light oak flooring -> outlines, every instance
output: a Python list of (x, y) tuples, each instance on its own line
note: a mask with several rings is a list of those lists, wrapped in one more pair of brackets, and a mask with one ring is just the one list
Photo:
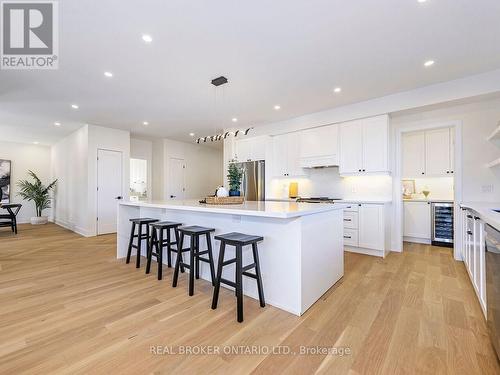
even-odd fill
[[(235, 320), (235, 294), (223, 288), (218, 310), (210, 310), (212, 287), (207, 281), (198, 280), (193, 298), (187, 295), (186, 275), (181, 275), (178, 288), (170, 287), (172, 271), (166, 268), (164, 281), (157, 281), (154, 272), (146, 276), (143, 270), (115, 259), (115, 236), (84, 238), (52, 224), (42, 227), (21, 226), (17, 238), (6, 229), (0, 230), (0, 374), (33, 373), (98, 374), (184, 373), (197, 374), (220, 373), (293, 374), (500, 374), (500, 369), (487, 337), (485, 322), (462, 262), (453, 261), (450, 250), (422, 245), (406, 244), (404, 254), (390, 254), (385, 260), (367, 256), (345, 253), (345, 277), (301, 318), (269, 306), (261, 310), (257, 301), (245, 297), (245, 321), (240, 325)], [(173, 351), (189, 345), (215, 346), (222, 352), (218, 355), (153, 354), (150, 347), (162, 345)], [(301, 346), (348, 347), (351, 353), (343, 356), (322, 354), (298, 355)], [(241, 345), (260, 346), (261, 353), (245, 355), (231, 355), (222, 351)], [(275, 354), (261, 354), (274, 346)], [(296, 352), (280, 354), (278, 350)]]

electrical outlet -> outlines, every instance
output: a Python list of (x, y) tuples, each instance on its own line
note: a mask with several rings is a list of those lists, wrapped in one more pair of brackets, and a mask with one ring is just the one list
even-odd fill
[(482, 185), (481, 188), (482, 193), (493, 193), (494, 189), (494, 185), (490, 184), (488, 185)]

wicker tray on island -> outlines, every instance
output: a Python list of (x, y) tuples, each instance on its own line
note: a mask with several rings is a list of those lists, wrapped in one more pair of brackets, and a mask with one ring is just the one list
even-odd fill
[(229, 205), (233, 204), (234, 205), (239, 204), (243, 204), (244, 202), (244, 197), (242, 196), (231, 196), (227, 197), (206, 197), (206, 204), (217, 205)]

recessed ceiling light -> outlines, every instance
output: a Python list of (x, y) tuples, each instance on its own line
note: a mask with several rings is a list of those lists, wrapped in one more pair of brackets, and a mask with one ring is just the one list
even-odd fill
[(190, 135), (188, 136), (194, 137), (195, 135), (196, 134), (192, 132), (188, 134)]
[(108, 71), (104, 72), (104, 75), (109, 78), (113, 77), (113, 73), (112, 73)]
[(431, 60), (429, 60), (425, 62), (424, 65), (425, 67), (429, 67), (433, 65), (434, 65), (435, 61)]
[(57, 127), (61, 126), (61, 123), (59, 122), (54, 122), (54, 126), (58, 126)]
[(70, 106), (74, 109), (79, 109), (79, 106), (75, 104), (73, 104)]
[(148, 126), (149, 124), (149, 122), (145, 121), (143, 123), (144, 126)]
[(281, 108), (281, 106), (279, 105), (275, 105), (274, 108), (276, 110), (280, 110)]
[(33, 144), (37, 145), (40, 143), (38, 141), (34, 141)]
[(334, 93), (340, 93), (342, 91), (341, 87), (337, 87), (333, 89)]
[(147, 43), (151, 43), (153, 39), (152, 39), (151, 35), (147, 34), (143, 34), (142, 37), (143, 41)]
[(232, 118), (232, 122), (236, 122), (239, 120), (236, 118)]

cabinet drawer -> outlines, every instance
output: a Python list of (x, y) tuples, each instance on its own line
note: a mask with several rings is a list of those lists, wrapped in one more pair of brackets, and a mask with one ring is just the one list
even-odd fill
[(358, 245), (358, 231), (354, 229), (344, 229), (344, 243), (345, 245), (357, 247)]
[(344, 228), (353, 229), (358, 229), (358, 212), (344, 212), (344, 219), (343, 217)]
[(350, 205), (350, 207), (345, 209), (344, 208), (344, 212), (358, 212), (359, 210), (359, 204), (357, 203), (345, 203)]

